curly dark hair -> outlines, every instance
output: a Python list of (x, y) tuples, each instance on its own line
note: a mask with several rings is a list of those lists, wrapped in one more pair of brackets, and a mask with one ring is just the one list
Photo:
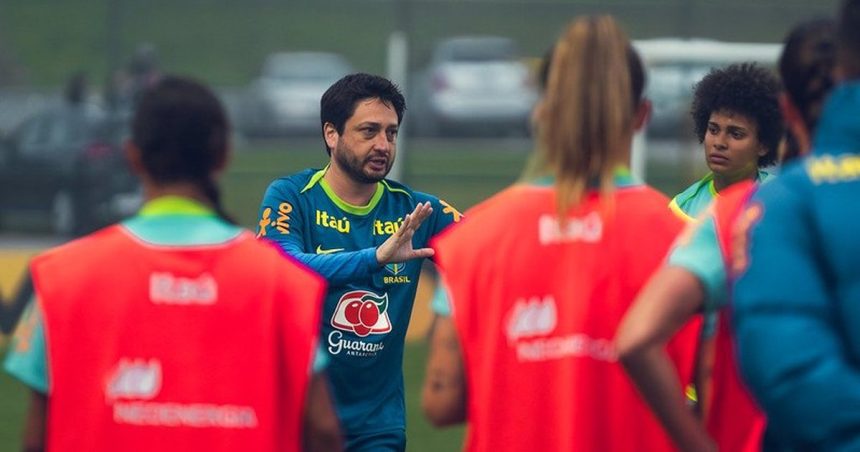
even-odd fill
[(768, 70), (753, 63), (743, 63), (713, 69), (698, 83), (694, 86), (694, 96), (691, 113), (696, 135), (701, 143), (704, 139), (711, 114), (724, 110), (745, 116), (756, 122), (758, 139), (769, 151), (758, 159), (758, 167), (764, 167), (772, 164), (776, 161), (778, 147), (784, 133), (784, 124), (779, 106), (778, 97), (782, 87), (775, 75)]

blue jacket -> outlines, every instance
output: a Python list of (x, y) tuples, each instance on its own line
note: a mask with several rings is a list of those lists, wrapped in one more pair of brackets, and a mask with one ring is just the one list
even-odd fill
[(744, 378), (768, 417), (770, 433), (784, 448), (811, 450), (860, 450), (860, 209), (856, 204), (860, 199), (860, 82), (841, 85), (832, 93), (821, 119), (811, 155), (785, 169), (778, 179), (762, 186), (754, 197), (745, 217), (752, 223), (746, 234), (737, 238), (748, 240), (747, 269), (739, 278), (734, 289), (733, 316), (739, 360)]

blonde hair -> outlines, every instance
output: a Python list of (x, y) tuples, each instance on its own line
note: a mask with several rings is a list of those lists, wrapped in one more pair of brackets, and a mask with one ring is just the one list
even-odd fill
[(571, 205), (579, 204), (589, 186), (598, 182), (603, 195), (613, 190), (613, 173), (618, 166), (628, 166), (633, 128), (633, 120), (640, 93), (633, 93), (630, 61), (636, 59), (627, 36), (611, 16), (590, 16), (573, 20), (556, 43), (552, 58), (539, 131), (540, 144), (546, 164), (556, 179), (558, 217), (563, 218)]

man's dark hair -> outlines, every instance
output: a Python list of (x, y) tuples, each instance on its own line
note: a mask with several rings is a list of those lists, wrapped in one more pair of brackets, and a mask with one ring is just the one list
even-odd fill
[[(402, 120), (406, 109), (405, 98), (396, 85), (386, 78), (366, 73), (357, 73), (345, 76), (336, 82), (323, 94), (321, 101), (320, 116), (322, 133), (326, 123), (331, 123), (339, 134), (343, 134), (346, 121), (354, 114), (359, 101), (366, 99), (372, 99), (377, 98), (394, 109), (398, 118), (398, 125)], [(331, 154), (331, 149), (326, 145), (327, 152)]]
[(694, 130), (700, 142), (703, 142), (708, 129), (711, 113), (723, 111), (743, 115), (756, 123), (757, 139), (767, 148), (767, 153), (759, 158), (758, 167), (764, 167), (772, 164), (776, 161), (778, 147), (784, 132), (784, 124), (779, 105), (778, 97), (782, 87), (777, 78), (768, 70), (753, 63), (732, 64), (725, 68), (712, 69), (694, 88), (694, 96), (691, 112), (694, 124)]
[(845, 0), (842, 4), (840, 10), (837, 35), (839, 52), (838, 51), (839, 64), (846, 78), (851, 79), (860, 78), (860, 0)]
[(225, 219), (230, 220), (222, 209), (218, 187), (211, 178), (211, 172), (224, 162), (228, 150), (229, 124), (224, 108), (213, 92), (202, 84), (187, 78), (166, 76), (144, 91), (136, 108), (132, 123), (132, 140), (141, 152), (142, 163), (150, 177), (157, 183), (192, 182), (198, 185), (210, 199), (219, 214)]

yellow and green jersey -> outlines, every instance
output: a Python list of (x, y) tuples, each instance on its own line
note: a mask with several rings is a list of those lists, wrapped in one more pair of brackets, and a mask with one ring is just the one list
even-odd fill
[[(705, 176), (691, 185), (672, 199), (668, 207), (680, 218), (686, 221), (692, 222), (705, 210), (718, 195), (714, 185), (713, 173), (709, 173)], [(769, 174), (765, 171), (759, 170), (757, 176), (757, 181), (763, 182), (769, 178)]]

